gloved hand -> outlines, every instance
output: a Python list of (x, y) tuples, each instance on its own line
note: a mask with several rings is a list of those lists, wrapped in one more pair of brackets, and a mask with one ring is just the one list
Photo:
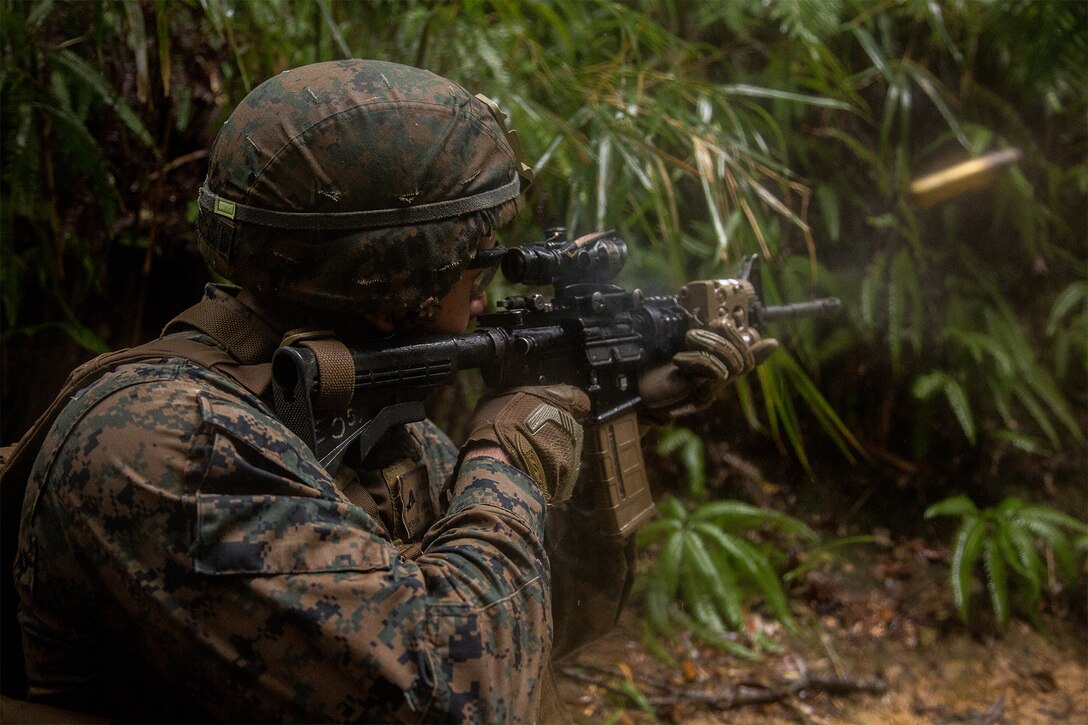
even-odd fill
[(714, 322), (710, 329), (691, 329), (686, 334), (686, 350), (675, 354), (671, 361), (643, 373), (639, 382), (639, 389), (643, 399), (643, 412), (653, 421), (663, 423), (672, 422), (678, 418), (705, 410), (723, 393), (726, 383), (747, 374), (764, 361), (778, 348), (778, 342), (772, 338), (761, 339), (755, 330), (748, 330), (748, 342), (729, 319)]
[(589, 412), (589, 399), (583, 391), (570, 385), (516, 387), (482, 400), (476, 410), (470, 433), (465, 445), (490, 444), (500, 447), (514, 465), (525, 472), (539, 485), (548, 505), (558, 505), (569, 499), (578, 476), (582, 452), (583, 432), (579, 421)]

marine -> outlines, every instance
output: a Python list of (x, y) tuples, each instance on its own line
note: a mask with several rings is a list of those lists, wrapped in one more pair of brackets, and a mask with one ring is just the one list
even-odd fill
[[(21, 442), (3, 483), (25, 482), (14, 570), (29, 700), (120, 720), (341, 722), (445, 721), (520, 722), (540, 720), (550, 657), (586, 636), (570, 624), (571, 585), (553, 586), (579, 540), (555, 535), (579, 475), (584, 392), (570, 386), (532, 386), (492, 392), (472, 414), (469, 441), (459, 449), (430, 420), (394, 427), (366, 459), (328, 471), (272, 411), (270, 355), (287, 336), (302, 336), (322, 354), (335, 354), (347, 343), (463, 331), (486, 307), (486, 288), (494, 270), (486, 261), (498, 230), (514, 218), (533, 175), (497, 106), (428, 71), (382, 61), (344, 60), (293, 68), (259, 85), (237, 107), (215, 139), (199, 198), (200, 249), (213, 271), (239, 286), (210, 285), (200, 301), (173, 320), (156, 341), (97, 359), (75, 371), (51, 410)], [(691, 349), (644, 382), (645, 411), (660, 421), (704, 405), (773, 350), (773, 340), (753, 342), (725, 329), (693, 338)], [(630, 569), (616, 566), (620, 582), (602, 588), (617, 609)], [(537, 432), (524, 423), (544, 411), (550, 423)], [(653, 382), (679, 376), (689, 381), (682, 389)], [(622, 562), (630, 549), (610, 550)]]

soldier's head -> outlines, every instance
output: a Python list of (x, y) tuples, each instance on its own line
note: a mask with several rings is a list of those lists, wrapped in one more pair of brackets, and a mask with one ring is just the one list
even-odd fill
[(199, 244), (213, 270), (248, 290), (263, 304), (294, 312), (299, 320), (378, 318), (406, 326), (434, 326), (452, 331), (442, 302), (451, 296), (480, 303), (479, 272), (467, 269), (479, 248), (493, 245), (494, 232), (517, 214), (520, 193), (532, 178), (514, 134), (508, 132), (499, 109), (485, 97), (475, 97), (455, 83), (424, 70), (382, 61), (348, 60), (315, 64), (284, 72), (258, 86), (237, 107), (219, 133), (209, 155), (209, 174), (200, 191)]

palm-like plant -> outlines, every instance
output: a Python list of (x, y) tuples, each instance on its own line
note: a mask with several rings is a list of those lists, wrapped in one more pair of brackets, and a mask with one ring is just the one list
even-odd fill
[[(17, 334), (32, 334), (43, 327), (60, 327), (78, 344), (94, 352), (103, 352), (107, 346), (76, 312), (83, 298), (100, 287), (104, 279), (92, 253), (98, 247), (96, 238), (81, 238), (77, 226), (64, 223), (83, 188), (96, 199), (93, 227), (113, 227), (122, 203), (109, 163), (94, 131), (96, 114), (105, 112), (126, 129), (136, 144), (153, 157), (159, 153), (145, 124), (122, 95), (94, 65), (49, 35), (54, 29), (45, 23), (54, 5), (45, 1), (25, 4), (5, 2), (0, 8), (4, 72), (0, 92), (4, 99), (2, 117), (4, 208), (0, 230), (0, 269), (5, 331), (0, 341)], [(25, 300), (49, 301), (59, 312), (61, 318), (26, 324)], [(119, 17), (112, 14), (100, 20), (103, 25), (115, 23), (134, 33), (144, 22), (142, 16)]]
[(753, 658), (759, 655), (745, 641), (771, 646), (758, 632), (748, 630), (744, 612), (745, 599), (757, 592), (776, 618), (790, 630), (793, 626), (788, 601), (779, 575), (770, 560), (777, 555), (773, 548), (759, 547), (746, 534), (771, 529), (812, 541), (817, 537), (809, 528), (792, 517), (738, 501), (721, 500), (705, 504), (689, 513), (677, 498), (669, 498), (660, 507), (662, 518), (643, 529), (638, 536), (639, 546), (661, 545), (657, 557), (642, 581), (643, 601), (647, 621), (657, 634), (672, 639), (678, 626), (688, 629), (702, 640), (739, 656)]
[(1050, 507), (1028, 504), (1017, 498), (1009, 498), (997, 506), (981, 510), (967, 497), (956, 496), (934, 504), (926, 510), (925, 517), (958, 516), (960, 523), (953, 540), (950, 580), (954, 600), (959, 616), (965, 623), (969, 622), (971, 582), (977, 565), (982, 562), (991, 606), (999, 624), (1004, 625), (1010, 617), (1012, 610), (1010, 590), (1021, 598), (1023, 613), (1038, 627), (1038, 608), (1048, 574), (1041, 551), (1049, 551), (1057, 562), (1057, 574), (1066, 585), (1073, 584), (1078, 574), (1078, 569), (1088, 555), (1088, 524)]

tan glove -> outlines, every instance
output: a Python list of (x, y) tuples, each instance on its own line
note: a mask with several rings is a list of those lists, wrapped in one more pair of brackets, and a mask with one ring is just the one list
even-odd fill
[(583, 437), (580, 421), (589, 412), (589, 400), (583, 390), (567, 385), (528, 387), (512, 388), (479, 402), (473, 421), (473, 429), (464, 445), (487, 443), (500, 447), (514, 465), (528, 474), (540, 487), (548, 505), (559, 505), (570, 498), (580, 467)]
[(729, 320), (715, 322), (711, 329), (693, 329), (688, 331), (685, 338), (687, 349), (674, 355), (672, 361), (647, 371), (640, 377), (639, 388), (643, 401), (643, 409), (650, 419), (662, 423), (705, 410), (723, 394), (727, 383), (749, 373), (768, 358), (779, 346), (773, 338), (761, 339), (754, 330), (748, 330), (749, 342)]

